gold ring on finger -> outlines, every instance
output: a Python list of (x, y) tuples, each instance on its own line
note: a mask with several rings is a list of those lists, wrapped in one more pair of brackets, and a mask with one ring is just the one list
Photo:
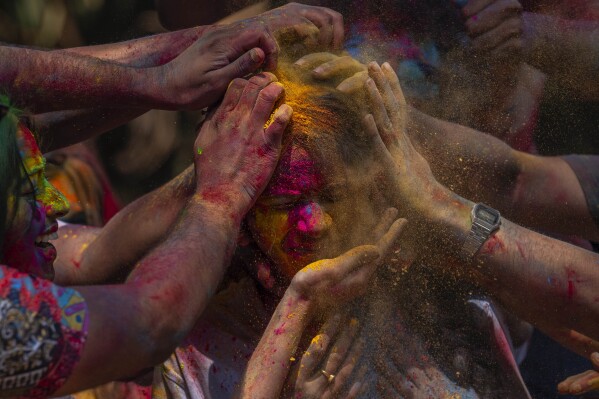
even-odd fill
[(322, 375), (326, 378), (329, 384), (332, 383), (336, 375), (329, 373), (323, 369), (321, 371)]

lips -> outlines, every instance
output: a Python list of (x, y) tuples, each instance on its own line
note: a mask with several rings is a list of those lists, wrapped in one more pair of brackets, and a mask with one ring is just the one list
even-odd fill
[(44, 244), (48, 244), (48, 241), (58, 239), (58, 235), (57, 232), (58, 228), (58, 224), (57, 223), (53, 223), (53, 224), (47, 227), (41, 234), (36, 237), (35, 242), (36, 246), (40, 246), (42, 247), (46, 245)]

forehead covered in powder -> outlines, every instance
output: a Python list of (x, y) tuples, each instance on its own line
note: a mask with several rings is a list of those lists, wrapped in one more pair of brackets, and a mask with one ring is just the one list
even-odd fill
[(317, 191), (321, 188), (324, 182), (323, 172), (308, 151), (299, 145), (290, 145), (283, 151), (278, 165), (269, 184), (265, 190), (264, 194), (268, 196), (295, 196)]

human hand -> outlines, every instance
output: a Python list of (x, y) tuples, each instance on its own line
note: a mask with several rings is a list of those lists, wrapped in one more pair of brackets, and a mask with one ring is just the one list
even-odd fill
[(396, 219), (397, 209), (392, 208), (387, 210), (375, 230), (375, 237), (379, 237), (375, 245), (364, 245), (356, 247), (333, 259), (326, 259), (311, 263), (299, 271), (293, 278), (288, 289), (294, 295), (307, 300), (310, 306), (316, 310), (325, 311), (344, 302), (365, 294), (369, 284), (370, 279), (380, 264), (378, 260), (384, 258), (393, 249), (406, 223), (405, 219)]
[(521, 55), (523, 47), (523, 41), (522, 37), (523, 31), (522, 6), (518, 0), (469, 0), (461, 10), (467, 19), (465, 24), (468, 34), (472, 40), (472, 47), (476, 52), (487, 53), (496, 58), (517, 57)]
[(253, 77), (249, 81), (242, 79), (236, 79), (231, 83), (220, 106), (207, 117), (200, 130), (194, 146), (194, 159), (196, 175), (196, 191), (203, 199), (231, 209), (233, 218), (239, 222), (251, 207), (266, 185), (277, 163), (280, 151), (282, 135), (291, 117), (292, 109), (284, 104), (277, 109), (272, 117), (272, 122), (266, 126), (276, 102), (283, 93), (284, 89), (276, 80), (275, 76), (269, 73), (262, 73)]
[(366, 368), (360, 368), (350, 381), (349, 377), (353, 374), (364, 347), (364, 341), (358, 337), (359, 323), (356, 318), (349, 320), (337, 314), (327, 319), (321, 330), (312, 340), (309, 346), (304, 353), (296, 369), (297, 374), (294, 392), (290, 397), (296, 398), (300, 397), (304, 399), (315, 398), (326, 399), (330, 398), (343, 397), (348, 399), (360, 396), (367, 389), (367, 381), (365, 381)]
[[(278, 57), (278, 46), (268, 27), (258, 21), (242, 21), (229, 25), (211, 27), (194, 43), (173, 60), (162, 66), (150, 69), (152, 76), (142, 84), (148, 85), (149, 96), (156, 99), (156, 107), (167, 109), (200, 109), (213, 104), (222, 96), (230, 82), (234, 79), (246, 76), (261, 67), (266, 70), (275, 70)], [(148, 82), (159, 82), (157, 88)]]
[(368, 65), (369, 77), (366, 85), (372, 113), (367, 115), (364, 119), (365, 127), (373, 143), (376, 158), (381, 162), (381, 169), (388, 187), (384, 187), (384, 192), (388, 193), (393, 204), (401, 205), (402, 213), (409, 214), (417, 220), (427, 217), (436, 210), (433, 197), (439, 198), (447, 195), (448, 190), (438, 183), (433, 175), (426, 159), (417, 152), (406, 133), (407, 113), (407, 107), (396, 74), (387, 62), (381, 69), (377, 63), (373, 62)]
[(281, 7), (269, 11), (249, 20), (255, 19), (263, 22), (273, 32), (280, 38), (285, 41), (292, 41), (287, 38), (303, 41), (308, 47), (326, 49), (341, 49), (344, 41), (344, 35), (343, 18), (341, 14), (328, 8), (295, 3), (289, 3)]
[(593, 391), (599, 391), (599, 352), (596, 352), (591, 355), (591, 360), (595, 369), (596, 370), (589, 370), (579, 374), (569, 377), (558, 384), (558, 392), (563, 395), (568, 394), (577, 395)]
[(335, 82), (337, 90), (350, 94), (361, 93), (366, 81), (368, 78), (367, 66), (350, 56), (339, 56), (331, 53), (323, 52), (305, 55), (294, 63), (301, 67), (312, 71), (313, 77), (318, 80)]

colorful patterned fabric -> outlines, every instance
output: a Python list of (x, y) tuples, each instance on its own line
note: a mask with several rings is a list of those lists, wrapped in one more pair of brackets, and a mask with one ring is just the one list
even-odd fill
[(87, 307), (84, 299), (75, 289), (59, 287), (47, 280), (28, 275), (6, 266), (0, 266), (0, 397), (46, 398), (64, 384), (80, 357), (86, 339), (88, 316)]

